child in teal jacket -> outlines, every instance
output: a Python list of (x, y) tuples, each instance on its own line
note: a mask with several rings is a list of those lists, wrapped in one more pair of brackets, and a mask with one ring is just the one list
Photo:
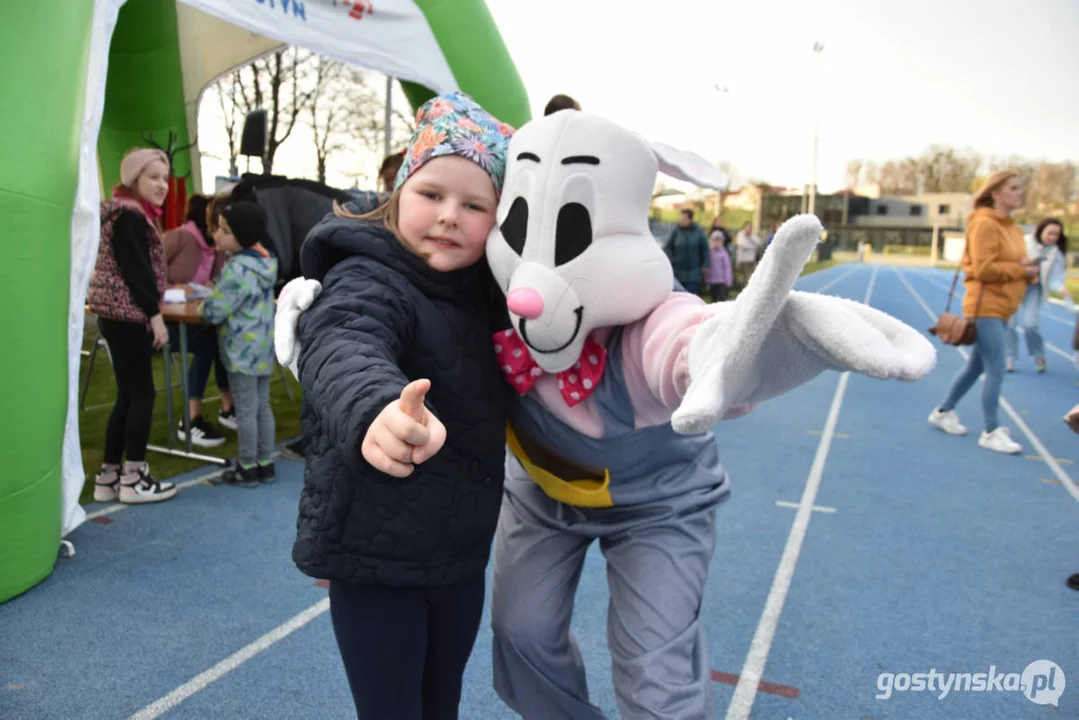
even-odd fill
[(233, 394), (237, 418), (238, 463), (223, 474), (222, 481), (248, 488), (273, 481), (275, 476), (272, 455), (275, 438), (275, 425), (269, 398), (270, 380), (273, 368), (274, 288), (277, 275), (277, 259), (266, 250), (262, 241), (268, 239), (266, 214), (255, 202), (238, 202), (221, 207), (217, 213), (214, 241), (219, 248), (231, 253), (212, 295), (200, 306), (200, 314), (205, 321), (219, 326), (220, 346)]

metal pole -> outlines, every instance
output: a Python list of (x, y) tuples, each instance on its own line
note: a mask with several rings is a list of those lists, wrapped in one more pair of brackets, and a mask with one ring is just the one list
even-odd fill
[(384, 131), (384, 156), (389, 156), (391, 152), (392, 122), (392, 98), (393, 78), (387, 74), (386, 79), (385, 104)]
[(939, 240), (940, 234), (939, 235), (940, 227), (938, 222), (934, 222), (932, 235), (931, 250), (932, 267), (936, 267), (938, 263)]
[[(183, 401), (182, 415), (185, 429), (187, 450), (188, 454), (193, 453), (190, 409), (189, 404), (190, 396), (187, 375), (187, 363), (188, 345), (187, 322), (180, 322), (178, 327), (180, 343), (182, 391)], [(167, 343), (165, 359), (166, 365), (171, 359), (171, 348)], [(171, 386), (168, 391), (171, 397)]]
[[(716, 193), (716, 219), (722, 222), (723, 200), (724, 191), (718, 190)], [(721, 96), (726, 96), (729, 92), (727, 86), (721, 86), (717, 83), (714, 83), (714, 90)], [(719, 104), (719, 109), (718, 116), (722, 117), (723, 104), (721, 100)], [(728, 189), (729, 187), (729, 177), (728, 179)]]
[(813, 143), (812, 176), (809, 198), (809, 205), (808, 212), (814, 215), (816, 202), (818, 175), (818, 157), (820, 110), (821, 54), (824, 48), (823, 44), (819, 42), (814, 42), (813, 51), (817, 57), (816, 63), (815, 98), (815, 117)]

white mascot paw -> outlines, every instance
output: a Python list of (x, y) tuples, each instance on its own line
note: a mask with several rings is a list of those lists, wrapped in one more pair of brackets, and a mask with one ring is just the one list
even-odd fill
[(744, 290), (733, 302), (716, 304), (709, 308), (713, 317), (701, 324), (691, 340), (688, 357), (690, 385), (680, 405), (672, 416), (672, 426), (679, 434), (693, 434), (707, 431), (726, 415), (729, 409), (750, 399), (760, 375), (762, 347), (773, 328), (802, 269), (811, 256), (824, 229), (815, 215), (798, 215), (781, 225), (772, 244)]
[(310, 307), (321, 292), (322, 286), (318, 281), (306, 279), (301, 277), (293, 280), (286, 284), (278, 298), (275, 317), (275, 333), (274, 337), (275, 353), (279, 364), (289, 369), (299, 381), (298, 364), (300, 348), (296, 333), (299, 316)]

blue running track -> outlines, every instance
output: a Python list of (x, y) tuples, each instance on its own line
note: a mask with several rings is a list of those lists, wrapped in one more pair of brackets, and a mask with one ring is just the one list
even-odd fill
[[(1052, 304), (1041, 315), (1049, 349), (1049, 371), (1037, 375), (1022, 345), (1018, 372), (1005, 378), (1001, 420), (1024, 447), (1022, 456), (999, 456), (976, 446), (981, 420), (977, 386), (957, 407), (970, 435), (949, 437), (925, 423), (964, 360), (956, 349), (939, 345), (938, 368), (923, 382), (907, 384), (830, 373), (717, 429), (720, 452), (732, 476), (734, 494), (718, 515), (719, 534), (704, 609), (718, 718), (982, 718), (1079, 718), (1079, 593), (1065, 587), (1066, 576), (1079, 572), (1079, 440), (1060, 419), (1079, 399), (1070, 347), (1074, 318)], [(279, 460), (277, 484), (252, 490), (211, 486), (196, 472), (174, 501), (149, 507), (92, 506), (93, 519), (72, 534), (77, 556), (61, 561), (46, 582), (0, 607), (0, 719), (101, 718), (344, 718), (355, 717), (330, 625), (325, 588), (295, 570), (290, 558), (302, 466)], [(798, 288), (865, 301), (921, 329), (942, 309), (951, 275), (943, 271), (846, 264), (803, 278)], [(618, 718), (605, 639), (607, 594), (602, 556), (593, 547), (578, 592), (574, 628), (588, 667), (591, 697), (612, 718)], [(490, 633), (486, 618), (466, 674), (461, 718), (514, 718), (491, 688)], [(1034, 704), (1021, 689), (1003, 689), (1038, 659), (1055, 662), (1059, 707)], [(997, 679), (986, 692), (966, 689), (913, 691), (906, 686), (911, 673), (990, 673)]]

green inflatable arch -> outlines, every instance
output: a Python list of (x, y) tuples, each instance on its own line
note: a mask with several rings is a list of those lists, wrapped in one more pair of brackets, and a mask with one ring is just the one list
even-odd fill
[[(0, 127), (0, 299), (4, 311), (5, 347), (0, 359), (4, 401), (0, 423), (0, 603), (20, 594), (48, 576), (56, 561), (64, 524), (64, 433), (75, 393), (69, 382), (69, 357), (78, 362), (77, 348), (69, 354), (69, 314), (72, 293), (86, 293), (72, 280), (71, 253), (75, 202), (95, 6), (116, 0), (85, 0), (43, 13), (36, 3), (10, 3), (0, 24), (0, 45), (9, 70), (0, 75), (0, 95), (5, 101)], [(97, 150), (103, 188), (110, 188), (118, 179), (120, 159), (129, 148), (144, 144), (141, 133), (188, 138), (175, 0), (129, 0), (122, 6), (109, 49), (107, 82)], [(412, 0), (424, 16), (459, 87), (507, 123), (517, 127), (530, 119), (528, 99), (512, 61), (483, 0)], [(413, 83), (402, 83), (414, 107), (433, 95), (432, 90)], [(180, 154), (175, 172), (182, 176), (192, 169), (185, 154)], [(69, 462), (65, 474), (85, 475), (80, 463)], [(254, 0), (241, 0), (248, 9)]]

